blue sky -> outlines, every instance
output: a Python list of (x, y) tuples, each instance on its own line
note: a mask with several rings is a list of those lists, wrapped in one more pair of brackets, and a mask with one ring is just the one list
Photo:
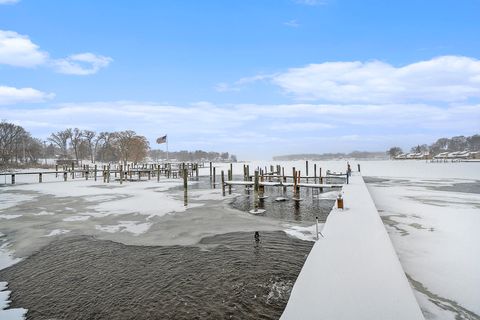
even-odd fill
[(155, 137), (168, 133), (171, 150), (190, 149), (223, 150), (238, 154), (241, 158), (267, 159), (276, 154), (365, 150), (379, 151), (396, 144), (406, 148), (418, 143), (430, 143), (442, 136), (471, 135), (480, 131), (480, 23), (478, 19), (480, 1), (344, 1), (340, 0), (216, 1), (68, 1), (0, 0), (0, 118), (20, 124), (34, 135), (42, 138), (67, 126), (75, 126), (99, 131), (133, 129), (149, 138), (154, 148)]

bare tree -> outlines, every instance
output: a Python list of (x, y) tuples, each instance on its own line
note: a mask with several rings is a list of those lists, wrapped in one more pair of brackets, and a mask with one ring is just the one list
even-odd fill
[(61, 158), (65, 160), (68, 156), (68, 140), (71, 139), (72, 135), (72, 129), (69, 128), (62, 131), (60, 131), (56, 133), (52, 133), (50, 137), (47, 139), (50, 141), (57, 146), (58, 146), (61, 152)]
[(0, 124), (0, 155), (2, 163), (6, 163), (11, 162), (14, 158), (16, 162), (20, 158), (25, 160), (23, 155), (24, 153), (26, 140), (29, 138), (29, 134), (25, 131), (23, 127), (10, 123), (3, 121)]
[(128, 130), (126, 131), (122, 131), (117, 133), (116, 140), (116, 144), (120, 153), (122, 161), (132, 161), (137, 162), (143, 160), (147, 155), (149, 148), (149, 144), (147, 139), (143, 136), (137, 135), (134, 131)]
[(98, 136), (95, 142), (95, 146), (96, 152), (100, 154), (100, 159), (102, 162), (107, 161), (117, 160), (117, 156), (118, 152), (117, 150), (115, 141), (118, 135), (116, 132), (101, 132)]
[(28, 136), (28, 137), (25, 141), (25, 147), (26, 157), (28, 157), (28, 162), (32, 163), (36, 163), (43, 156), (45, 156), (45, 149), (42, 140)]
[(394, 147), (390, 148), (387, 152), (387, 154), (391, 157), (389, 158), (393, 158), (398, 155), (404, 152), (402, 150), (400, 147)]
[(136, 135), (135, 131), (129, 130), (126, 131), (124, 131), (118, 132), (116, 140), (116, 144), (119, 150), (121, 156), (121, 160), (127, 162), (130, 156), (131, 141)]
[(79, 128), (74, 128), (72, 132), (71, 139), (70, 143), (74, 151), (76, 163), (78, 164), (79, 156), (79, 148), (83, 138), (83, 134), (82, 130), (78, 129)]
[(129, 148), (130, 154), (128, 160), (135, 162), (139, 162), (143, 160), (144, 160), (147, 155), (149, 148), (149, 144), (147, 139), (143, 136), (137, 136), (139, 135), (135, 136), (131, 139), (129, 144), (130, 144)]
[(94, 149), (94, 139), (96, 135), (97, 134), (93, 131), (89, 130), (84, 130), (83, 132), (83, 136), (87, 145), (90, 157), (90, 159), (92, 163), (95, 161), (94, 157), (95, 153), (94, 152), (96, 148), (96, 145)]

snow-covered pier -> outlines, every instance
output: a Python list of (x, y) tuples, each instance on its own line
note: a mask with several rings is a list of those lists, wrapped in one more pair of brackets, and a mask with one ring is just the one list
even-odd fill
[(349, 184), (343, 186), (344, 210), (334, 208), (328, 217), (320, 238), (313, 247), (292, 290), (290, 298), (281, 319), (285, 320), (296, 319), (369, 319), (402, 319), (423, 319), (422, 313), (379, 215), (362, 177), (358, 174), (351, 177)]
[[(298, 187), (315, 188), (340, 188), (344, 185), (342, 184), (329, 184), (321, 183), (323, 184), (313, 183), (298, 183), (297, 185)], [(272, 186), (287, 187), (291, 187), (295, 185), (293, 182), (284, 182), (280, 181), (274, 182), (264, 181), (262, 182), (258, 182), (259, 186)], [(226, 186), (227, 185), (237, 185), (250, 186), (254, 186), (254, 182), (250, 181), (225, 181)]]

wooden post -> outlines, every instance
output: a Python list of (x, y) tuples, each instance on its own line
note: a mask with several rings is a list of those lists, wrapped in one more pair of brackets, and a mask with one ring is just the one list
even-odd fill
[[(259, 185), (259, 195), (263, 197), (264, 196), (264, 192), (265, 186), (260, 184)], [(264, 181), (264, 177), (263, 174), (260, 178), (260, 182), (264, 182), (265, 180)]]
[(306, 161), (306, 177), (310, 176), (309, 175), (309, 163), (307, 159)]
[[(188, 204), (188, 199), (187, 186), (188, 188), (187, 180), (188, 172), (185, 172), (184, 177), (184, 206), (187, 206)], [(180, 171), (180, 168), (179, 169)]]
[(110, 183), (110, 165), (108, 165), (107, 168), (107, 183)]
[(94, 181), (97, 181), (97, 166), (95, 163), (94, 168)]
[(73, 172), (75, 169), (75, 164), (72, 160), (72, 166), (71, 167)]
[(123, 166), (121, 165), (119, 166), (120, 180), (120, 184), (123, 184)]
[(317, 183), (317, 166), (318, 165), (314, 164), (314, 183)]
[(196, 179), (197, 181), (199, 177), (199, 166), (197, 162), (195, 165)]
[(85, 177), (87, 181), (89, 177), (89, 165), (86, 165)]
[(42, 183), (42, 173), (39, 173), (39, 183)]
[(255, 172), (254, 189), (255, 194), (258, 194), (259, 188), (259, 172), (257, 169)]
[(300, 188), (299, 184), (301, 183), (301, 171), (299, 170), (297, 174), (298, 184), (297, 182), (296, 189), (296, 193), (298, 198), (300, 198)]
[(212, 176), (213, 171), (212, 170), (212, 162), (209, 163), (210, 169), (210, 181), (212, 182), (213, 181)]
[(64, 181), (67, 181), (67, 175), (68, 177), (67, 171), (64, 171), (63, 175)]
[(322, 172), (322, 168), (320, 166), (319, 170), (319, 174), (320, 184), (324, 183), (323, 182)]
[(57, 176), (55, 176), (57, 179), (58, 175), (58, 164), (56, 164), (55, 167), (55, 171), (56, 171), (55, 175)]
[(213, 188), (215, 188), (216, 178), (216, 169), (217, 168), (213, 167), (213, 178), (212, 176), (213, 180)]
[(296, 197), (297, 185), (297, 172), (294, 167), (293, 170), (293, 192), (294, 198)]
[(151, 172), (149, 169), (147, 174), (148, 176), (148, 180), (151, 180)]
[(12, 174), (11, 177), (11, 183), (14, 184), (15, 184), (15, 174)]
[(187, 169), (183, 169), (183, 174), (184, 190), (186, 191), (188, 187), (188, 176)]
[(161, 181), (160, 180), (160, 166), (157, 166), (157, 182)]
[(361, 172), (360, 168), (360, 164), (357, 164), (358, 170), (358, 172)]
[(224, 176), (224, 172), (222, 169), (221, 173), (221, 177), (222, 189), (222, 195), (225, 196), (225, 181)]
[[(229, 170), (228, 175), (228, 180), (231, 181), (233, 180), (233, 175), (232, 170)], [(229, 195), (231, 195), (232, 191), (232, 186), (230, 185), (229, 184), (228, 189)]]

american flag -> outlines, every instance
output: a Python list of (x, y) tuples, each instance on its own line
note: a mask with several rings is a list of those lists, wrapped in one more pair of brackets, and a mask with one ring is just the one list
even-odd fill
[(167, 142), (167, 135), (157, 138), (156, 143), (158, 144), (162, 144)]

